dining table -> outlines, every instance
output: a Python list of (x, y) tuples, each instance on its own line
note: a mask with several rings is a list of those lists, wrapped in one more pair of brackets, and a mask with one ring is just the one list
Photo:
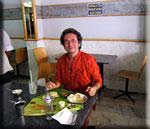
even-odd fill
[[(103, 84), (102, 89), (108, 88), (107, 87), (105, 83), (104, 72), (104, 66), (110, 64), (111, 64), (116, 60), (117, 56), (118, 55), (108, 54), (89, 54), (95, 57), (98, 65), (100, 69), (101, 76), (103, 81)], [(101, 100), (102, 95), (102, 91), (100, 88), (98, 95), (98, 99)]]
[(0, 86), (1, 104), (0, 106), (1, 114), (1, 129), (9, 129), (13, 128), (18, 129), (31, 129), (29, 128), (36, 129), (67, 129), (65, 128), (72, 129), (82, 129), (86, 128), (88, 124), (89, 118), (90, 113), (93, 111), (93, 106), (96, 102), (97, 98), (97, 95), (93, 96), (94, 97), (86, 96), (88, 97), (87, 101), (83, 104), (84, 109), (77, 111), (77, 115), (76, 122), (74, 125), (67, 125), (61, 124), (57, 121), (53, 119), (51, 120), (46, 120), (46, 117), (44, 116), (30, 116), (18, 115), (18, 114), (14, 105), (15, 104), (10, 101), (16, 101), (16, 99), (12, 93), (11, 90), (18, 89), (22, 89), (21, 98), (22, 100), (26, 101), (26, 105), (30, 100), (40, 95), (45, 93), (45, 87), (38, 86), (37, 91), (37, 93), (32, 95), (32, 94), (29, 93), (29, 85), (26, 83), (14, 81), (6, 83)]
[[(104, 54), (90, 54), (95, 57), (97, 62), (99, 66), (101, 71), (101, 75), (104, 82), (104, 65), (111, 64), (112, 63), (116, 60), (117, 56), (118, 55)], [(104, 85), (104, 84), (103, 83), (103, 85)]]

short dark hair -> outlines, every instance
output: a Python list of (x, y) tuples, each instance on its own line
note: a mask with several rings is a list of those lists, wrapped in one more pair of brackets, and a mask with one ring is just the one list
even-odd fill
[(81, 49), (82, 43), (82, 37), (80, 33), (81, 32), (79, 32), (73, 28), (67, 28), (69, 29), (65, 29), (62, 33), (60, 39), (61, 44), (64, 46), (64, 36), (67, 34), (72, 33), (76, 35), (77, 37), (78, 43), (79, 41), (80, 45), (79, 49)]

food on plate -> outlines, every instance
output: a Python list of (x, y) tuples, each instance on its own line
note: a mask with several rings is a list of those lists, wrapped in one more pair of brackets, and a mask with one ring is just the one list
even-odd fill
[(50, 94), (51, 97), (55, 97), (53, 98), (59, 97), (58, 93), (55, 91), (51, 91)]
[[(56, 91), (52, 91), (48, 94), (53, 98), (59, 97), (58, 93)], [(43, 100), (45, 99), (45, 95), (42, 96)]]
[(33, 105), (31, 108), (35, 110), (45, 110), (45, 105), (39, 104), (35, 104), (37, 105)]
[(37, 103), (33, 101), (31, 102), (30, 103), (30, 104), (34, 104)]
[(61, 94), (61, 96), (66, 97), (67, 97), (69, 93), (66, 91), (62, 91)]
[(76, 93), (75, 96), (78, 100), (83, 100), (85, 95), (80, 93)]
[(70, 94), (67, 98), (68, 101), (72, 103), (84, 103), (87, 99), (87, 98), (84, 94), (78, 93), (74, 94)]
[(65, 101), (59, 101), (59, 104), (60, 108), (64, 108), (65, 106)]
[(67, 98), (69, 102), (73, 102), (72, 103), (76, 102), (76, 98), (74, 94), (70, 94)]
[(69, 103), (67, 107), (68, 107), (69, 109), (74, 108), (77, 106), (75, 104)]

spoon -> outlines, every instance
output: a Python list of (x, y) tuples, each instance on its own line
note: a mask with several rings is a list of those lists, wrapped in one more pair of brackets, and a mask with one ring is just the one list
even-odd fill
[(22, 104), (26, 102), (25, 100), (20, 100), (16, 102), (17, 101), (9, 100), (11, 102), (15, 104), (13, 105), (21, 104), (22, 102)]

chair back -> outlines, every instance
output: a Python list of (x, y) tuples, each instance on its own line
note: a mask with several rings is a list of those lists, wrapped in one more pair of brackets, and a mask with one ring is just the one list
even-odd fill
[(16, 64), (19, 64), (25, 62), (27, 59), (27, 49), (25, 48), (20, 48), (16, 49), (16, 57), (15, 55)]
[(38, 79), (41, 78), (45, 78), (47, 83), (49, 81), (51, 80), (54, 81), (55, 73), (55, 71), (56, 67), (55, 69), (56, 64), (51, 62), (44, 62), (46, 63), (41, 63), (39, 66), (38, 75)]
[(43, 47), (37, 47), (39, 48), (34, 48), (34, 51), (33, 49), (35, 57), (38, 64), (39, 66), (39, 64), (44, 62), (48, 62), (48, 56), (45, 48)]
[(140, 68), (140, 77), (143, 71), (147, 60), (147, 56), (145, 56)]

